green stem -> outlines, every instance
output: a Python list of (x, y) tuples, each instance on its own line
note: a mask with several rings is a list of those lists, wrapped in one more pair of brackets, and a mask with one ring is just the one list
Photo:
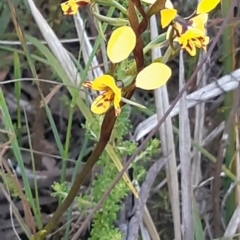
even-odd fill
[[(36, 221), (38, 228), (41, 228), (42, 226), (41, 215), (39, 199), (38, 188), (37, 182), (36, 178), (34, 178), (34, 182), (35, 196), (36, 205), (35, 206), (33, 209), (34, 215), (36, 219)], [(31, 139), (30, 135), (31, 136), (28, 123), (27, 115), (25, 109), (23, 109), (24, 111), (24, 115), (26, 120), (26, 124), (27, 134), (29, 142), (29, 147), (31, 151), (30, 152), (32, 167), (33, 174), (36, 175), (35, 163), (34, 158), (32, 144)]]
[(109, 6), (113, 7), (119, 10), (125, 15), (127, 15), (127, 9), (122, 6), (121, 4), (116, 1), (112, 1), (106, 0), (108, 1), (104, 0), (98, 0), (95, 2), (101, 5), (108, 6)]
[[(231, 25), (227, 25), (224, 30), (223, 35), (223, 44), (222, 48), (223, 60), (222, 59), (223, 67), (223, 75), (228, 74), (233, 71), (235, 66), (234, 51), (234, 27)], [(226, 167), (229, 167), (233, 158), (235, 151), (235, 143), (234, 128), (234, 124), (232, 124), (230, 129), (227, 148), (226, 147), (225, 163)], [(227, 225), (230, 220), (235, 209), (235, 195), (233, 190), (226, 201), (225, 212), (225, 219)], [(234, 99), (234, 92), (230, 92), (225, 94), (224, 103), (224, 110), (225, 108), (224, 115), (225, 121), (229, 120), (228, 119)], [(228, 13), (230, 7), (232, 3), (232, 0), (221, 0), (222, 8), (221, 6), (222, 14), (222, 18), (225, 18)], [(228, 178), (225, 178), (223, 183), (225, 191), (227, 191), (232, 181)], [(233, 166), (230, 170), (234, 171), (234, 163)]]
[(61, 182), (62, 184), (65, 179), (66, 175), (66, 167), (68, 156), (70, 141), (71, 132), (72, 126), (73, 114), (74, 110), (74, 106), (70, 105), (70, 109), (69, 113), (67, 129), (65, 145), (63, 156), (63, 161), (61, 171), (62, 169), (61, 174)]

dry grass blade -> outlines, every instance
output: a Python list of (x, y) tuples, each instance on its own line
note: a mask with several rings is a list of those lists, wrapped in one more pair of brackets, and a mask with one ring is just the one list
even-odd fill
[(135, 209), (135, 213), (133, 217), (131, 219), (129, 226), (129, 233), (127, 237), (128, 240), (137, 240), (138, 238), (138, 231), (139, 227), (142, 217), (142, 213), (144, 209), (144, 207), (147, 201), (151, 188), (156, 177), (159, 172), (163, 167), (166, 162), (166, 159), (160, 159), (152, 165), (149, 170), (147, 174), (145, 182), (142, 184), (140, 194), (140, 201), (136, 202)]
[[(141, 235), (142, 239), (146, 238), (150, 238), (152, 240), (161, 240), (153, 221), (153, 220), (150, 214), (146, 204), (143, 206), (142, 213), (142, 219), (143, 221), (138, 222), (138, 223), (140, 227)], [(136, 182), (136, 188), (138, 192), (140, 192), (140, 188), (138, 182)], [(130, 240), (126, 232), (126, 236), (125, 240)], [(125, 231), (131, 233), (131, 229), (127, 230), (129, 231)], [(134, 231), (136, 231), (135, 229)], [(141, 200), (142, 202), (142, 199)]]
[(28, 0), (29, 5), (33, 16), (41, 32), (49, 47), (56, 57), (61, 64), (66, 73), (70, 80), (71, 80), (72, 84), (77, 86), (80, 84), (81, 80), (76, 68), (71, 59), (65, 48), (63, 46), (53, 31), (37, 8), (33, 0)]
[[(176, 240), (181, 240), (181, 233), (180, 212), (179, 189), (178, 184), (177, 173), (177, 169), (174, 143), (171, 118), (172, 117), (168, 116), (162, 126), (161, 126), (159, 131), (161, 140), (161, 144), (162, 152), (164, 156), (168, 156), (168, 160), (166, 165), (168, 185), (170, 196), (173, 217), (174, 229), (174, 235)], [(166, 111), (169, 107), (169, 102), (167, 89), (166, 85), (154, 91), (157, 116), (158, 119), (161, 119)], [(150, 19), (151, 33), (151, 38), (153, 39), (158, 35), (157, 30), (157, 25), (155, 16)], [(153, 60), (161, 56), (161, 53), (159, 49), (152, 49), (152, 60)]]
[(20, 224), (22, 228), (23, 229), (24, 229), (26, 234), (30, 237), (30, 233), (28, 233), (28, 227), (25, 223), (21, 216), (21, 215), (15, 205), (10, 196), (11, 196), (10, 192), (6, 190), (3, 184), (1, 182), (0, 184), (0, 188), (2, 192), (8, 201), (9, 203), (9, 212), (11, 216), (11, 221), (12, 227), (14, 234), (17, 239), (20, 239), (19, 235), (16, 230), (13, 222), (12, 221), (12, 213), (14, 213), (14, 215)]
[[(200, 146), (202, 146), (202, 142), (204, 130), (205, 109), (205, 102), (202, 102), (202, 103), (196, 106), (195, 109), (195, 121), (194, 138), (194, 142)], [(192, 172), (192, 185), (197, 185), (201, 179), (201, 176), (202, 178), (200, 163), (201, 165), (201, 152), (200, 152), (195, 149), (193, 151)], [(206, 77), (207, 79), (206, 72), (206, 64), (204, 64), (201, 69), (198, 73), (197, 78), (197, 84), (198, 88), (200, 88), (205, 87), (206, 83)], [(201, 52), (199, 57), (199, 61), (198, 62), (200, 63), (203, 57), (204, 52)]]
[[(84, 28), (84, 24), (82, 19), (79, 13), (76, 13), (78, 14), (74, 16), (74, 20), (76, 29), (79, 39), (79, 40), (81, 43), (81, 49), (83, 57), (85, 63), (86, 65), (89, 60), (90, 55), (93, 50), (93, 49), (86, 32)], [(92, 70), (88, 72), (88, 79), (93, 79), (103, 74), (96, 57), (95, 55), (91, 63), (91, 66)]]
[(161, 240), (156, 228), (155, 227), (153, 220), (146, 205), (144, 207), (143, 217), (143, 221), (145, 225), (147, 230), (148, 230), (149, 234), (150, 235), (152, 240)]
[(13, 175), (10, 169), (5, 161), (3, 157), (2, 158), (2, 163), (3, 167), (6, 171), (8, 174), (8, 175), (14, 184), (15, 187), (18, 194), (21, 199), (26, 222), (28, 227), (29, 227), (31, 231), (35, 236), (36, 232), (36, 229), (33, 217), (31, 212), (31, 208), (28, 202), (27, 203), (27, 199), (22, 190), (21, 184), (19, 182), (14, 173)]
[(224, 234), (224, 237), (229, 237), (233, 236), (236, 232), (239, 226), (240, 220), (239, 216), (240, 214), (240, 206), (238, 205), (233, 214), (232, 217), (229, 222)]
[[(179, 102), (180, 115), (179, 116), (179, 151), (181, 166), (181, 183), (182, 205), (182, 213), (183, 235), (183, 239), (189, 240), (193, 238), (193, 224), (192, 203), (191, 170), (191, 144), (190, 127), (187, 104), (186, 99), (186, 92), (185, 92)], [(180, 53), (179, 74), (179, 90), (185, 85), (185, 81), (184, 72), (185, 72), (183, 58), (183, 52), (181, 49)]]

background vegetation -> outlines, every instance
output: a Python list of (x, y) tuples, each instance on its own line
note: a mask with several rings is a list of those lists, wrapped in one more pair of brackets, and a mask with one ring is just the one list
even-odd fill
[[(211, 13), (207, 27), (211, 42), (217, 42), (210, 57), (206, 58), (202, 53), (195, 57), (190, 57), (186, 53), (178, 55), (167, 64), (172, 68), (173, 74), (166, 87), (153, 91), (136, 91), (132, 99), (148, 108), (144, 109), (126, 105), (116, 123), (109, 144), (79, 190), (74, 202), (60, 219), (47, 239), (131, 240), (135, 239), (152, 240), (187, 239), (239, 239), (240, 194), (239, 183), (240, 170), (239, 145), (239, 89), (238, 84), (240, 77), (239, 52), (239, 22), (240, 6), (239, 1), (222, 0), (221, 5)], [(0, 136), (1, 142), (0, 225), (1, 239), (29, 239), (46, 225), (54, 212), (66, 197), (73, 183), (99, 139), (100, 129), (103, 118), (92, 114), (89, 109), (92, 99), (96, 96), (95, 92), (88, 92), (78, 87), (80, 81), (92, 80), (107, 70), (106, 46), (101, 34), (97, 30), (94, 19), (87, 6), (81, 9), (80, 14), (73, 17), (63, 16), (60, 6), (61, 0), (44, 1), (16, 0), (12, 1), (2, 0), (0, 4), (0, 91)], [(136, 156), (128, 172), (129, 177), (140, 194), (141, 202), (136, 201), (128, 187), (122, 179), (113, 187), (112, 183), (118, 174), (118, 170), (112, 160), (119, 159), (125, 167), (132, 156)], [(197, 1), (175, 0), (174, 5), (182, 16), (188, 16), (195, 8)], [(151, 20), (148, 31), (143, 34), (145, 45), (156, 35), (156, 31), (162, 33), (158, 18)], [(169, 118), (163, 115), (175, 101), (184, 84), (189, 81), (186, 98), (183, 94), (180, 105), (175, 106)], [(119, 12), (113, 8), (100, 7), (99, 12), (104, 15), (119, 17)], [(107, 39), (113, 28), (102, 22), (102, 29)], [(161, 127), (148, 135), (157, 123), (157, 119), (162, 119)], [(151, 62), (151, 54), (146, 54), (146, 64)], [(124, 65), (118, 75), (120, 79), (124, 75)], [(127, 2), (119, 1), (123, 6), (127, 7)], [(190, 213), (184, 210), (192, 206)]]

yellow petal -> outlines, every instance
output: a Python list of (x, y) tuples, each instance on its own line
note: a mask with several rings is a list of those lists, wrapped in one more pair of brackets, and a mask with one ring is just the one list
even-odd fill
[(205, 46), (209, 44), (210, 38), (207, 36), (205, 36), (204, 39), (204, 44)]
[(166, 39), (169, 40), (171, 33), (172, 35), (173, 27), (170, 25), (167, 30), (166, 35)]
[(112, 63), (117, 63), (122, 61), (126, 59), (130, 54), (133, 50), (136, 44), (136, 37), (134, 32), (131, 27), (126, 26), (122, 26), (113, 31), (113, 32), (108, 42), (107, 50), (107, 54), (109, 58)]
[(109, 89), (108, 86), (115, 85), (115, 81), (113, 77), (109, 75), (104, 75), (100, 76), (94, 79), (94, 81), (92, 83), (92, 89), (99, 91), (104, 91)]
[(164, 9), (160, 11), (161, 24), (162, 28), (164, 28), (168, 26), (175, 18), (177, 15), (177, 10), (175, 9)]
[(194, 44), (197, 48), (202, 48), (203, 47), (203, 43), (204, 39), (202, 38), (196, 38), (192, 40)]
[(204, 32), (197, 28), (189, 27), (185, 33), (183, 34), (181, 34), (181, 38), (188, 39), (196, 38), (200, 37), (204, 37), (205, 36), (205, 32)]
[(117, 87), (115, 81), (113, 77), (109, 75), (103, 75), (99, 77), (98, 77), (93, 81), (92, 85), (92, 89), (99, 91), (105, 91), (110, 89), (114, 94), (117, 98), (121, 99), (121, 89)]
[(104, 114), (109, 108), (113, 99), (113, 94), (111, 90), (109, 90), (103, 94), (98, 96), (94, 101), (91, 106), (91, 111), (96, 114)]
[(197, 7), (197, 12), (195, 13), (199, 14), (203, 13), (207, 13), (214, 9), (219, 4), (220, 0), (203, 0), (201, 1), (200, 1)]
[(209, 42), (209, 37), (207, 36), (199, 38), (197, 38), (193, 39), (193, 41), (196, 47), (204, 49), (206, 52), (206, 47)]
[(185, 48), (188, 53), (192, 56), (195, 56), (196, 54), (196, 47), (194, 43), (192, 42), (194, 41), (189, 40), (188, 43)]
[(90, 3), (90, 0), (71, 0), (67, 1), (61, 4), (61, 7), (64, 15), (73, 15), (77, 14), (78, 10), (78, 8), (82, 6)]
[(151, 90), (156, 89), (162, 86), (167, 82), (170, 77), (172, 73), (171, 69), (166, 65), (162, 63), (156, 62), (154, 62), (145, 68), (141, 71), (139, 73), (136, 78), (136, 87), (141, 88), (147, 90)]
[(189, 21), (192, 27), (197, 28), (205, 32), (205, 25), (208, 19), (208, 14), (204, 13), (198, 15), (197, 16), (190, 19)]
[(114, 103), (115, 112), (115, 116), (118, 116), (119, 115), (121, 111), (120, 104), (121, 99), (119, 99), (118, 96), (117, 98), (115, 94), (113, 105)]
[(68, 1), (61, 4), (61, 6), (62, 10), (64, 15), (73, 15), (77, 14), (78, 9), (78, 5), (74, 2), (76, 1)]

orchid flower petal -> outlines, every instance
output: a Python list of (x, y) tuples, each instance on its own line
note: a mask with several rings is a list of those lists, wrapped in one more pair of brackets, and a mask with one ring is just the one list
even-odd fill
[(99, 115), (103, 114), (110, 108), (112, 100), (113, 100), (113, 94), (111, 90), (108, 91), (98, 96), (93, 102), (91, 106), (91, 111), (96, 114), (100, 114)]
[(154, 62), (145, 68), (141, 71), (139, 73), (136, 78), (136, 87), (147, 90), (151, 90), (156, 89), (162, 86), (167, 82), (170, 77), (172, 73), (171, 69), (166, 65), (162, 63), (156, 62)]
[(92, 89), (99, 91), (102, 91), (107, 90), (113, 86), (115, 86), (115, 81), (113, 77), (109, 75), (102, 75), (94, 79), (92, 86)]
[(136, 44), (136, 37), (134, 32), (132, 28), (127, 26), (122, 26), (113, 31), (113, 32), (108, 42), (107, 49), (107, 54), (109, 58), (112, 63), (118, 63), (128, 58), (128, 57), (133, 50)]
[(201, 0), (198, 5), (197, 8), (197, 9), (196, 13), (199, 14), (203, 13), (207, 13), (213, 10), (220, 2), (220, 0)]
[(162, 28), (164, 28), (168, 26), (173, 21), (177, 15), (177, 10), (175, 9), (164, 9), (160, 11), (161, 24)]
[(120, 104), (121, 99), (119, 99), (115, 94), (114, 98), (113, 103), (115, 111), (115, 116), (118, 116), (119, 115), (121, 111)]
[(101, 91), (111, 89), (111, 91), (115, 94), (117, 98), (121, 99), (121, 89), (117, 87), (117, 86), (113, 77), (109, 75), (103, 75), (99, 77), (98, 77), (94, 80), (92, 85), (92, 89)]
[(191, 26), (194, 28), (198, 28), (198, 29), (203, 31), (204, 33), (205, 31), (205, 25), (208, 19), (208, 14), (204, 13), (200, 14), (190, 19)]
[(73, 15), (77, 14), (78, 10), (78, 8), (84, 5), (89, 4), (90, 4), (90, 0), (68, 0), (70, 1), (63, 2), (61, 5), (62, 10), (64, 15)]

